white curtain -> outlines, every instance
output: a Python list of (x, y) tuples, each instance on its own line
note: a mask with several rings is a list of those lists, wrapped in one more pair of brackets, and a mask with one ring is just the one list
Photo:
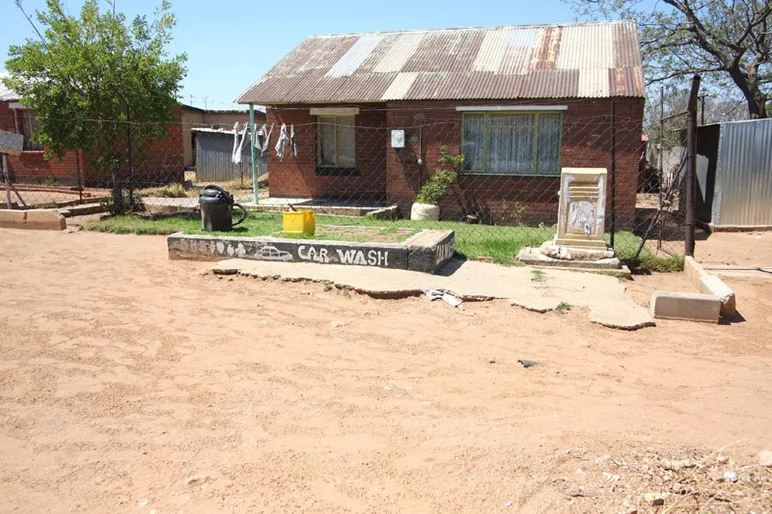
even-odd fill
[(515, 113), (495, 114), (471, 113), (464, 116), (464, 129), (462, 151), (465, 156), (464, 170), (497, 174), (529, 175), (534, 174), (559, 174), (560, 141), (562, 126), (560, 114), (523, 114)]
[(341, 168), (351, 168), (355, 167), (355, 134), (354, 117), (337, 117), (337, 151), (338, 157), (337, 162), (337, 166)]
[(540, 114), (539, 121), (537, 172), (540, 174), (559, 174), (561, 131), (561, 116), (558, 114)]
[(465, 158), (464, 163), (464, 169), (467, 171), (475, 171), (480, 172), (484, 170), (483, 158), (484, 152), (485, 114), (469, 114), (464, 116), (464, 130), (462, 152)]

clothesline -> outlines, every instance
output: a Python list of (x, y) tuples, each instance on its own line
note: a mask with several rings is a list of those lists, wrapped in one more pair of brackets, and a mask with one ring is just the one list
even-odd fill
[[(290, 125), (289, 132), (289, 136), (286, 124), (282, 123), (280, 129), (280, 134), (274, 149), (279, 160), (283, 160), (288, 146), (291, 155), (297, 159), (298, 155), (294, 124)], [(251, 143), (255, 149), (260, 152), (260, 157), (266, 157), (270, 151), (274, 126), (273, 122), (269, 129), (265, 123), (261, 127), (253, 126), (253, 131), (250, 135)], [(240, 125), (237, 121), (234, 126), (234, 139), (232, 157), (231, 161), (235, 164), (241, 164), (243, 146), (249, 124), (245, 122), (239, 139), (239, 129)]]

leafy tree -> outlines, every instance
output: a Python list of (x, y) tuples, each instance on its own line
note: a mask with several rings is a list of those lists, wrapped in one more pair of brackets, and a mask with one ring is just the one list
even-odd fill
[(132, 148), (140, 148), (151, 137), (165, 137), (168, 124), (175, 121), (176, 96), (186, 73), (186, 54), (168, 57), (165, 46), (170, 42), (175, 19), (166, 0), (156, 10), (153, 22), (141, 15), (128, 24), (123, 13), (116, 13), (113, 4), (111, 9), (100, 10), (99, 0), (85, 0), (78, 17), (69, 16), (61, 0), (47, 0), (45, 10), (36, 12), (37, 21), (43, 28), (42, 34), (24, 10), (20, 0), (16, 0), (17, 5), (33, 25), (38, 37), (27, 39), (24, 44), (11, 46), (6, 67), (10, 74), (4, 83), (19, 94), (23, 103), (37, 110), (40, 122), (39, 141), (47, 146), (47, 157), (62, 157), (67, 151), (82, 150), (97, 172), (113, 173), (114, 183), (120, 184), (119, 171), (128, 153), (127, 128), (130, 127)]
[(665, 81), (697, 74), (712, 75), (720, 87), (733, 83), (745, 99), (750, 118), (766, 117), (765, 103), (768, 97), (772, 80), (772, 61), (770, 55), (772, 32), (772, 3), (768, 0), (665, 0), (645, 3), (640, 0), (570, 0), (580, 15), (592, 18), (603, 17), (635, 18), (639, 24), (646, 76), (649, 83)]

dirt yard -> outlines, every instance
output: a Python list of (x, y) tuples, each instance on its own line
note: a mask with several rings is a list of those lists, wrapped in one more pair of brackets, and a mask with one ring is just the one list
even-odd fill
[[(742, 317), (721, 326), (661, 320), (656, 328), (624, 333), (589, 323), (583, 311), (532, 313), (501, 302), (467, 303), (463, 311), (421, 298), (376, 300), (314, 283), (291, 283), (201, 274), (207, 264), (167, 260), (165, 238), (77, 232), (52, 233), (0, 229), (0, 509), (4, 512), (580, 512), (772, 512), (772, 469), (759, 466), (758, 451), (772, 448), (772, 344), (772, 280), (730, 279)], [(654, 286), (683, 284), (678, 276), (639, 277), (630, 287), (634, 299), (645, 304)], [(541, 364), (523, 369), (518, 359), (536, 360)]]

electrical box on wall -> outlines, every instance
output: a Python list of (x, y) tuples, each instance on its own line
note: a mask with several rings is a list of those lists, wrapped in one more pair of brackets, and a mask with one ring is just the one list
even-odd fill
[(405, 148), (405, 132), (402, 128), (398, 130), (391, 130), (391, 148)]

